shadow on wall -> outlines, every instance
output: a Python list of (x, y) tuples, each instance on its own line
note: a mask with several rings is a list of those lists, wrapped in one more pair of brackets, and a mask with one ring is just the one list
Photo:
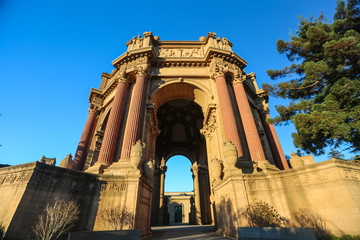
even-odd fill
[[(325, 226), (327, 222), (325, 218), (315, 213), (308, 209), (302, 208), (291, 212), (291, 220), (286, 219), (279, 214), (271, 205), (261, 201), (255, 202), (236, 212), (230, 200), (228, 199), (222, 198), (220, 203), (216, 204), (216, 212), (218, 227), (217, 233), (224, 236), (237, 237), (238, 231), (238, 227), (252, 227), (256, 228), (261, 227), (269, 227), (272, 231), (281, 235), (283, 233), (281, 228), (294, 228), (297, 232), (297, 228), (308, 228), (313, 229), (316, 239), (322, 239), (322, 238), (330, 235), (330, 233)], [(249, 213), (250, 209), (254, 214)]]

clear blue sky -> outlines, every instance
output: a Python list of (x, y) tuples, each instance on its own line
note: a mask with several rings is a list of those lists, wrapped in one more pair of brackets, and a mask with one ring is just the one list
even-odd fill
[[(125, 43), (133, 37), (146, 31), (151, 31), (163, 40), (197, 40), (201, 36), (206, 36), (207, 32), (216, 32), (219, 36), (228, 38), (234, 45), (233, 50), (248, 62), (247, 73), (256, 72), (259, 85), (270, 80), (266, 73), (267, 69), (282, 68), (288, 64), (286, 58), (277, 53), (275, 44), (278, 39), (289, 40), (289, 32), (296, 32), (299, 15), (306, 17), (317, 16), (323, 11), (326, 17), (331, 20), (335, 10), (336, 0), (315, 0), (201, 1), (89, 1), (48, 1), (0, 0), (0, 79), (1, 83), (0, 106), (0, 163), (12, 165), (39, 160), (41, 156), (56, 157), (58, 163), (69, 153), (74, 154), (87, 117), (89, 88), (99, 88), (102, 72), (110, 72), (113, 68), (110, 62), (126, 51)], [(276, 128), (285, 153), (289, 155), (295, 148), (292, 143), (291, 134), (294, 130), (292, 126)], [(270, 99), (271, 117), (276, 115), (273, 106), (281, 102), (277, 99)], [(327, 156), (319, 156), (316, 161), (326, 160)]]

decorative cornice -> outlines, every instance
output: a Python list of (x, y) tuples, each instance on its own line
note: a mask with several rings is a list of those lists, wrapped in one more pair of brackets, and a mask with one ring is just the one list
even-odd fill
[[(140, 49), (129, 51), (126, 52), (114, 60), (112, 62), (113, 66), (118, 69), (122, 67), (122, 66), (126, 66), (127, 70), (126, 73), (130, 72), (133, 65), (142, 62), (140, 61), (145, 61), (149, 63), (155, 60), (156, 58), (156, 54), (154, 48), (151, 46), (147, 47), (145, 47)], [(140, 59), (142, 60), (137, 60)]]
[(99, 108), (101, 108), (103, 104), (104, 98), (102, 91), (95, 89), (92, 88), (90, 92), (89, 99), (90, 104), (95, 106)]

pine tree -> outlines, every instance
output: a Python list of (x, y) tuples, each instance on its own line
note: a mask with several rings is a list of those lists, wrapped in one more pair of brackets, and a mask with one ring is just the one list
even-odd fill
[(281, 78), (287, 79), (276, 84), (264, 84), (263, 86), (271, 95), (286, 99), (290, 99), (290, 103), (286, 106), (280, 105), (275, 107), (279, 114), (271, 121), (276, 124), (293, 122), (297, 131), (293, 136), (295, 146), (317, 155), (324, 153), (324, 148), (328, 146), (337, 147), (345, 144), (354, 152), (360, 151), (360, 0), (348, 0), (347, 4), (342, 0), (338, 0), (333, 24), (326, 22), (323, 15), (316, 19), (310, 19), (300, 18), (299, 29), (289, 42), (278, 40), (277, 45), (278, 52), (286, 55), (291, 65), (280, 70), (267, 70), (268, 75), (274, 80)]

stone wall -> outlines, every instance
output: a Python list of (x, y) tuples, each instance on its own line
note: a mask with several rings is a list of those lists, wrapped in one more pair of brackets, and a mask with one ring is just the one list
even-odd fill
[(246, 220), (241, 214), (245, 206), (249, 203), (262, 200), (273, 206), (278, 210), (280, 214), (290, 219), (290, 224), (297, 225), (291, 213), (300, 209), (306, 209), (319, 216), (326, 221), (326, 228), (327, 232), (335, 235), (352, 234), (360, 234), (360, 165), (343, 160), (331, 159), (323, 162), (311, 164), (289, 170), (270, 172), (262, 172), (250, 174), (242, 174), (239, 169), (234, 169), (224, 173), (224, 178), (215, 182), (215, 197), (217, 221), (221, 231), (226, 234), (234, 235), (237, 227), (244, 227), (248, 225)]
[(127, 207), (134, 215), (134, 228), (141, 229), (143, 236), (149, 235), (150, 225), (150, 203), (151, 189), (144, 179), (138, 176), (133, 178), (130, 175), (125, 178), (120, 176), (102, 175), (93, 174), (66, 169), (37, 162), (32, 163), (24, 164), (0, 169), (0, 193), (2, 205), (0, 203), (0, 218), (6, 230), (6, 239), (22, 239), (32, 234), (32, 227), (37, 220), (38, 215), (41, 214), (47, 204), (57, 198), (65, 200), (74, 200), (79, 204), (80, 210), (80, 219), (73, 231), (114, 230), (112, 229), (107, 229), (100, 222), (98, 218), (98, 213), (99, 209), (104, 208)]

